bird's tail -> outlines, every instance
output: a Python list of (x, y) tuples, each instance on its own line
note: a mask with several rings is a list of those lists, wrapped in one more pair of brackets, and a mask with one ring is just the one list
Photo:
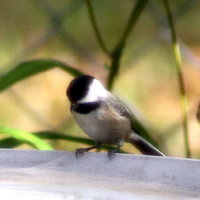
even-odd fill
[(133, 133), (129, 136), (128, 141), (129, 142), (135, 146), (140, 152), (146, 155), (162, 156), (166, 156), (161, 152), (148, 142), (144, 139), (138, 135)]

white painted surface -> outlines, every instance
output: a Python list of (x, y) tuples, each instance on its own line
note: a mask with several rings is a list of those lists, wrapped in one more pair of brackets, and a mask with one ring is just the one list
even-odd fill
[(6, 200), (14, 200), (18, 199), (23, 200), (27, 199), (32, 200), (113, 200), (141, 200), (145, 199), (154, 200), (160, 199), (165, 200), (179, 199), (183, 200), (187, 199), (200, 199), (200, 160), (195, 160), (168, 158), (145, 156), (138, 156), (123, 154), (118, 154), (110, 161), (106, 153), (87, 153), (77, 160), (75, 157), (74, 152), (42, 151), (0, 150), (0, 189), (1, 199)]

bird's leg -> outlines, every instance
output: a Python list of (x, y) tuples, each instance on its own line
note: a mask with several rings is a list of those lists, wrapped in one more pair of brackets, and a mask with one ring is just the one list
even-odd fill
[(112, 148), (108, 150), (108, 156), (111, 161), (114, 157), (116, 152), (117, 153), (118, 153), (120, 148), (117, 146), (117, 148)]
[(75, 152), (76, 158), (80, 157), (84, 152), (87, 152), (94, 149), (99, 148), (102, 146), (100, 145), (102, 144), (98, 143), (95, 145), (90, 147), (84, 148), (77, 148)]
[(116, 148), (112, 148), (108, 150), (108, 156), (111, 161), (114, 157), (115, 155), (115, 153), (119, 153), (120, 149), (123, 144), (124, 143), (120, 141), (117, 145), (117, 147)]

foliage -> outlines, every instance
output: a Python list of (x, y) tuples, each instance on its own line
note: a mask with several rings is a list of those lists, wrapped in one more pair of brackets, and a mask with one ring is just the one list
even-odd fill
[[(49, 144), (42, 140), (40, 138), (33, 134), (28, 132), (12, 128), (2, 127), (0, 127), (0, 133), (6, 134), (9, 135), (17, 141), (12, 143), (16, 143), (13, 145), (16, 145), (18, 141), (19, 142), (23, 142), (28, 144), (35, 148), (42, 150), (51, 150), (53, 149)], [(10, 145), (9, 142), (8, 145)], [(5, 142), (4, 143), (5, 145)]]
[(49, 60), (36, 60), (23, 62), (18, 65), (13, 69), (1, 77), (0, 78), (0, 91), (2, 91), (16, 83), (24, 79), (53, 68), (58, 67), (67, 72), (75, 76), (77, 76), (83, 74), (83, 73), (76, 69), (67, 65), (68, 64), (63, 63), (63, 62), (51, 59), (47, 59)]
[[(106, 55), (110, 58), (111, 62), (110, 66), (106, 64), (108, 71), (107, 87), (112, 90), (115, 82), (119, 73), (120, 67), (121, 58), (125, 49), (127, 40), (131, 32), (134, 28), (140, 17), (145, 11), (146, 6), (149, 4), (150, 0), (139, 0), (134, 4), (126, 25), (123, 31), (121, 37), (117, 43), (116, 47), (111, 51), (108, 50), (103, 39), (99, 29), (93, 8), (93, 2), (90, 0), (84, 0), (88, 10), (88, 15), (91, 21), (92, 26), (97, 40), (100, 48)], [(0, 93), (18, 82), (37, 74), (51, 69), (57, 67), (61, 68), (65, 72), (70, 74), (76, 76), (83, 74), (84, 73), (73, 67), (66, 64), (61, 61), (52, 59), (34, 59), (36, 60), (26, 61), (21, 63), (0, 77)], [(55, 132), (46, 132), (34, 133), (34, 134), (19, 130), (10, 128), (1, 127), (0, 132), (10, 136), (9, 138), (3, 139), (0, 142), (0, 147), (6, 147), (13, 148), (23, 143), (26, 143), (38, 149), (47, 149), (49, 150), (53, 148), (43, 140), (49, 139), (54, 140), (63, 140), (83, 143), (86, 144), (90, 144), (93, 142), (91, 140), (72, 136)], [(184, 137), (186, 153), (187, 157), (190, 157), (190, 149), (188, 141), (188, 133), (187, 110), (187, 103), (184, 84), (182, 76), (181, 65), (181, 57), (179, 47), (177, 42), (174, 24), (168, 0), (163, 0), (163, 5), (166, 12), (166, 18), (169, 23), (169, 28), (171, 32), (174, 57), (177, 66), (177, 79), (179, 83), (181, 96), (183, 119), (183, 127), (185, 131)], [(152, 143), (158, 146), (157, 144), (149, 132), (145, 127), (142, 121), (135, 119), (135, 127), (141, 135)], [(53, 25), (57, 27), (62, 25), (62, 20), (60, 16), (53, 12), (52, 17), (53, 21)], [(51, 13), (51, 9), (47, 10)], [(66, 33), (62, 31), (62, 35)]]

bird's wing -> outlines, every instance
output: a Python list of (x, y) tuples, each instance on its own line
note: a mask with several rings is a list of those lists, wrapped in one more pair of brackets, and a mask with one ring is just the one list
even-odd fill
[(140, 133), (140, 132), (137, 131), (135, 127), (136, 121), (135, 117), (133, 115), (125, 105), (120, 100), (115, 97), (113, 97), (112, 104), (114, 108), (121, 116), (125, 116), (129, 121), (130, 119), (131, 128), (135, 134), (131, 134), (129, 140), (130, 144), (131, 143), (139, 149), (143, 154), (149, 155), (166, 156), (156, 148), (145, 139), (144, 139)]
[(122, 116), (125, 116), (129, 121), (130, 119), (131, 128), (135, 133), (140, 134), (135, 130), (134, 125), (134, 117), (133, 115), (128, 108), (124, 105), (122, 101), (116, 97), (112, 95), (110, 99), (112, 99), (111, 102), (113, 107), (116, 111), (118, 113)]

